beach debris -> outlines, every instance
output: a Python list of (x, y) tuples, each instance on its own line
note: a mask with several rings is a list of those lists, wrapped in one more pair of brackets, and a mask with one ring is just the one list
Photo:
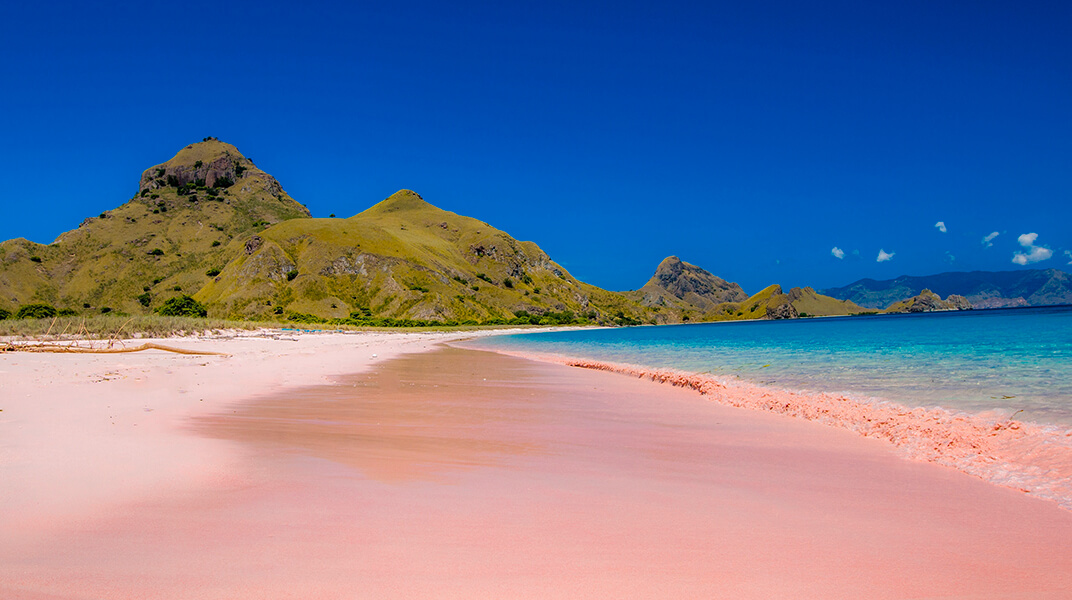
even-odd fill
[(106, 347), (102, 348), (89, 346), (81, 346), (73, 344), (31, 343), (17, 344), (9, 342), (0, 347), (0, 352), (31, 352), (54, 353), (98, 353), (102, 354), (138, 352), (153, 349), (187, 355), (200, 355), (231, 356), (227, 353), (187, 349), (153, 343), (145, 343), (135, 347)]

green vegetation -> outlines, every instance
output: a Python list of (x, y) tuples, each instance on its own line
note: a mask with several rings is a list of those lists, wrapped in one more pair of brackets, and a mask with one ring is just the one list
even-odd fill
[(57, 316), (58, 312), (56, 308), (50, 305), (42, 303), (34, 303), (21, 306), (15, 313), (15, 319), (37, 319), (52, 318)]
[(11, 313), (8, 310), (0, 308), (0, 321), (6, 320), (12, 317)]
[(167, 300), (157, 311), (160, 315), (165, 316), (202, 317), (207, 317), (207, 309), (201, 304), (188, 295), (183, 295)]
[(30, 256), (29, 260), (36, 263), (41, 263), (42, 259), (38, 256), (34, 255), (36, 256)]
[[(769, 309), (792, 303), (796, 311), (814, 315), (844, 309), (821, 298), (765, 290), (751, 299), (718, 305), (699, 297), (674, 297), (664, 289), (656, 302), (642, 303), (642, 297), (603, 290), (576, 280), (533, 243), (519, 241), (485, 223), (436, 208), (411, 191), (403, 190), (351, 218), (312, 219), (307, 209), (286, 195), (281, 185), (229, 145), (208, 137), (179, 151), (172, 159), (145, 171), (136, 198), (62, 235), (49, 247), (16, 239), (0, 244), (0, 255), (36, 257), (49, 264), (47, 271), (22, 261), (0, 261), (0, 306), (15, 312), (11, 297), (88, 307), (109, 306), (132, 317), (158, 311), (217, 315), (252, 321), (295, 319), (290, 322), (328, 323), (341, 327), (603, 324), (612, 325), (769, 317)], [(205, 164), (242, 179), (241, 187), (225, 176), (207, 186)], [(192, 169), (202, 170), (191, 183)], [(188, 294), (162, 302), (174, 293)]]

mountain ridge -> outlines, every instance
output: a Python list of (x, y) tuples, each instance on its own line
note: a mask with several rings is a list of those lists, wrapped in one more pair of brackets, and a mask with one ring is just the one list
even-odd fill
[(755, 318), (786, 318), (822, 314), (849, 314), (860, 307), (816, 294), (811, 288), (795, 288), (786, 294), (775, 284), (749, 297), (739, 286), (672, 256), (662, 261), (649, 281), (635, 292), (611, 292), (578, 280), (531, 241), (520, 241), (487, 223), (435, 207), (413, 190), (402, 189), (349, 218), (312, 218), (307, 209), (287, 194), (280, 183), (230, 145), (210, 137), (185, 147), (168, 160), (143, 170), (134, 197), (115, 209), (90, 218), (46, 246), (18, 238), (0, 243), (0, 310), (35, 302), (51, 303), (74, 313), (115, 311), (130, 314), (153, 312), (172, 299), (189, 295), (205, 305), (211, 315), (255, 320), (375, 318), (437, 322), (585, 322), (607, 324), (672, 323)]
[(850, 300), (866, 308), (885, 309), (893, 304), (919, 295), (925, 288), (944, 298), (953, 295), (963, 296), (974, 308), (996, 308), (1018, 306), (1040, 306), (1060, 304), (1072, 304), (1072, 276), (1057, 269), (1027, 269), (1014, 271), (988, 271), (948, 272), (925, 276), (902, 276), (888, 280), (862, 279), (842, 287), (822, 289), (820, 293), (843, 300)]

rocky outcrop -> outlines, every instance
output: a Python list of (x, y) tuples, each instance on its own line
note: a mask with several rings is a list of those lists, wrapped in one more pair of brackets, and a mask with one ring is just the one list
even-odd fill
[(963, 296), (951, 295), (947, 300), (942, 300), (940, 296), (928, 289), (924, 289), (917, 296), (892, 304), (883, 312), (890, 313), (917, 313), (956, 310), (967, 310), (972, 308), (970, 303)]
[(748, 296), (738, 284), (729, 282), (699, 267), (680, 260), (677, 256), (669, 256), (661, 262), (652, 278), (639, 291), (641, 304), (651, 307), (667, 305), (668, 295), (685, 302), (700, 310), (705, 310), (721, 303), (746, 300)]

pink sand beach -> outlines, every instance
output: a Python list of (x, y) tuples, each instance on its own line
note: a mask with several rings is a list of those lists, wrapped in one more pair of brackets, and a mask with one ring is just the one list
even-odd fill
[(891, 443), (801, 419), (715, 403), (696, 391), (616, 374), (443, 345), (460, 334), (370, 333), (174, 339), (168, 345), (229, 353), (225, 356), (188, 356), (155, 351), (118, 355), (3, 354), (0, 365), (0, 598), (992, 598), (1072, 598), (1072, 511), (934, 463), (908, 460)]

